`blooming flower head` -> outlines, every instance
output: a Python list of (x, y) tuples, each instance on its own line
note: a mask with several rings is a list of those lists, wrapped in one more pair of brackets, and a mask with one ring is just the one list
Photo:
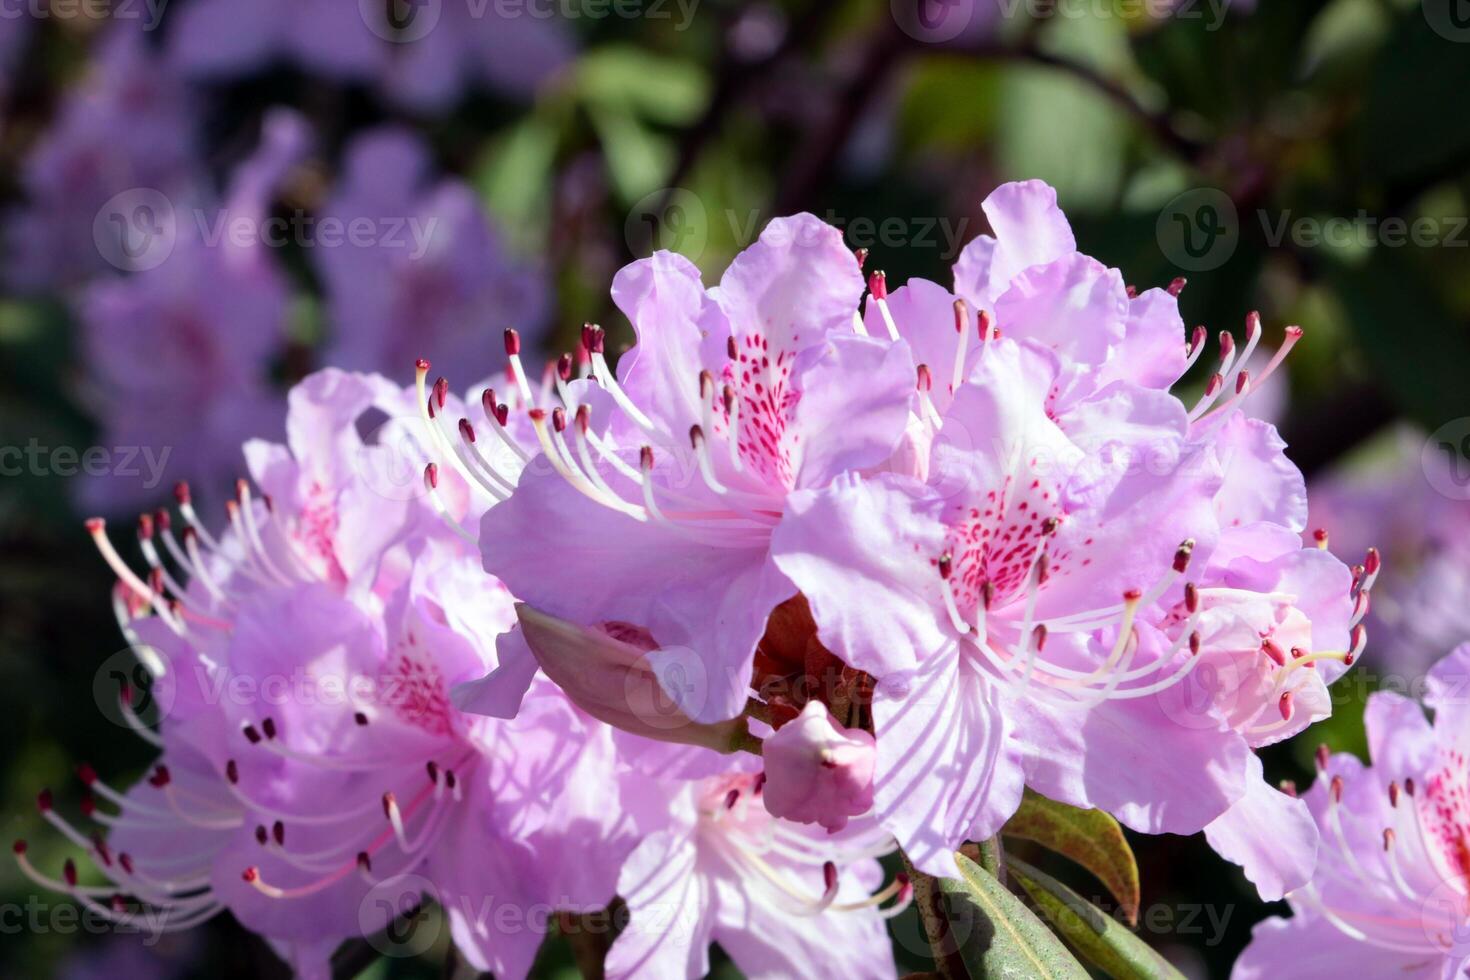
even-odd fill
[[(99, 39), (100, 49), (88, 72), (65, 98), (55, 121), (26, 156), (20, 177), (25, 204), (7, 217), (7, 281), (17, 289), (36, 290), (69, 285), (95, 272), (112, 272), (98, 243), (96, 223), (105, 206), (118, 194), (147, 189), (182, 202), (203, 177), (198, 154), (194, 98), (170, 70), (151, 54), (146, 35), (132, 22), (121, 21)], [(167, 215), (144, 212), (137, 218), (163, 233)], [(131, 206), (118, 215), (125, 220), (135, 217)]]
[(364, 441), (358, 426), (376, 412), (417, 427), (408, 396), (380, 378), (324, 371), (293, 391), (287, 447), (256, 443), (247, 450), (261, 498), (242, 480), (225, 529), (211, 534), (181, 488), (182, 545), (173, 533), (175, 518), (163, 511), (140, 522), (139, 545), (150, 570), (141, 576), (124, 563), (98, 520), (90, 530), (119, 580), (119, 619), (141, 659), (157, 676), (152, 694), (166, 710), (158, 733), (141, 725), (125, 692), (122, 716), (163, 754), (148, 780), (124, 794), (86, 769), (83, 778), (99, 801), (85, 812), (111, 830), (92, 842), (43, 800), (45, 816), (86, 853), (110, 884), (94, 889), (44, 875), (19, 854), (27, 874), (89, 903), (113, 894), (111, 917), (155, 916), (168, 928), (185, 928), (225, 908), (271, 941), (304, 972), (316, 972), (343, 937), (371, 935), (408, 904), (430, 896), (444, 907), (461, 952), (478, 968), (523, 977), (541, 939), (537, 929), (500, 929), (502, 905), (583, 911), (603, 908), (611, 898), (619, 865), (637, 839), (637, 824), (615, 773), (612, 735), (542, 681), (513, 722), (461, 714), (449, 699), (449, 687), (495, 668), (494, 638), (514, 621), (510, 596), (480, 572), (478, 554), (458, 541), (418, 497), (385, 496), (384, 470), (401, 463), (397, 443)]
[(571, 58), (572, 43), (562, 24), (522, 10), (518, 14), (497, 5), (456, 2), (406, 5), (396, 8), (335, 0), (264, 0), (244, 6), (225, 0), (203, 0), (181, 10), (171, 28), (169, 57), (185, 74), (210, 80), (239, 77), (277, 63), (289, 63), (306, 72), (381, 87), (389, 98), (417, 111), (446, 110), (472, 84), (482, 83), (515, 98), (525, 98)]
[(326, 363), (346, 369), (400, 373), (419, 355), (454, 366), (468, 377), (479, 378), (506, 366), (498, 344), (485, 340), (507, 326), (515, 326), (527, 344), (536, 344), (545, 321), (548, 288), (538, 270), (510, 258), (471, 187), (454, 180), (430, 183), (427, 150), (407, 131), (386, 128), (360, 136), (347, 150), (342, 180), (319, 214), (320, 220), (340, 220), (342, 228), (368, 227), (370, 240), (359, 242), (350, 235), (342, 246), (314, 250), (324, 284), (332, 339), (323, 357)]
[(709, 974), (708, 944), (717, 941), (746, 976), (797, 976), (892, 977), (897, 974), (883, 921), (906, 908), (913, 894), (906, 877), (900, 876), (880, 890), (881, 870), (874, 857), (891, 849), (892, 841), (871, 826), (835, 837), (772, 817), (761, 803), (762, 777), (738, 774), (685, 783), (675, 790), (668, 806), (668, 826), (647, 836), (628, 859), (618, 880), (618, 894), (627, 902), (629, 921), (607, 955), (607, 973), (610, 978), (657, 977), (666, 980), (689, 980)]
[(159, 482), (168, 474), (189, 473), (209, 495), (226, 486), (239, 472), (239, 446), (248, 436), (279, 432), (280, 410), (267, 382), (271, 363), (283, 344), (290, 296), (287, 281), (262, 240), (211, 239), (210, 221), (250, 221), (259, 229), (279, 183), (306, 152), (309, 136), (303, 119), (284, 111), (267, 116), (258, 152), (238, 168), (217, 212), (174, 207), (178, 223), (173, 248), (158, 266), (117, 278), (98, 279), (81, 294), (79, 304), (87, 378), (81, 396), (101, 422), (107, 445), (142, 448), (157, 461), (158, 473), (138, 467), (135, 479), (111, 471), (87, 481), (81, 494), (88, 505), (109, 511), (152, 504), (161, 493)]
[(1358, 459), (1314, 479), (1311, 487), (1314, 526), (1328, 533), (1334, 548), (1350, 553), (1376, 542), (1383, 551), (1384, 569), (1366, 621), (1375, 638), (1375, 654), (1388, 669), (1418, 677), (1428, 669), (1430, 652), (1447, 649), (1470, 640), (1470, 612), (1461, 600), (1470, 587), (1470, 507), (1453, 467), (1457, 464), (1436, 445), (1427, 445), (1423, 433), (1399, 428), (1377, 441)]
[(1423, 979), (1461, 976), (1470, 959), (1465, 937), (1470, 918), (1470, 766), (1466, 753), (1470, 724), (1465, 695), (1470, 672), (1470, 646), (1462, 646), (1429, 671), (1425, 701), (1435, 714), (1431, 725), (1417, 703), (1389, 691), (1371, 694), (1365, 717), (1371, 761), (1368, 765), (1349, 755), (1318, 752), (1318, 778), (1304, 799), (1322, 839), (1312, 880), (1287, 895), (1294, 915), (1261, 922), (1231, 975), (1238, 980), (1269, 977), (1322, 978), (1352, 973)]

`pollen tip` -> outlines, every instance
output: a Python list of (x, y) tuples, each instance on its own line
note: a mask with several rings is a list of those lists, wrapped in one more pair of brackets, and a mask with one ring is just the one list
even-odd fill
[(438, 484), (438, 469), (437, 464), (431, 462), (426, 465), (424, 476), (426, 487), (430, 490), (436, 489)]
[(859, 269), (862, 270), (870, 253), (868, 248), (858, 248), (854, 250), (853, 255)]
[(254, 866), (250, 866), (245, 869), (242, 874), (242, 878), (245, 882), (253, 884), (257, 882), (260, 876), (258, 868)]
[(428, 359), (420, 357), (415, 360), (415, 367), (417, 372), (426, 373), (431, 369), (431, 363)]
[(1292, 716), (1293, 710), (1293, 697), (1292, 692), (1288, 691), (1281, 694), (1278, 704), (1279, 711), (1284, 721), (1289, 721)]
[(1187, 279), (1184, 277), (1176, 277), (1166, 286), (1166, 291), (1172, 296), (1176, 298), (1180, 295), (1187, 284)]
[(504, 334), (504, 339), (505, 349), (507, 356), (518, 356), (521, 349), (521, 342), (519, 334), (514, 328), (506, 328)]
[(76, 767), (76, 773), (83, 784), (89, 787), (95, 783), (97, 779), (97, 775), (95, 770), (90, 764), (83, 762)]
[(1295, 781), (1288, 779), (1283, 779), (1279, 784), (1280, 791), (1285, 795), (1295, 799), (1298, 795), (1298, 790)]
[(947, 580), (952, 576), (953, 566), (952, 553), (946, 552), (939, 556), (937, 560), (937, 568), (942, 579)]
[(838, 872), (836, 864), (829, 860), (824, 862), (823, 869), (824, 884), (827, 891), (831, 892), (835, 891), (838, 885)]
[(68, 858), (65, 862), (63, 868), (63, 875), (67, 885), (70, 887), (76, 887), (78, 880), (76, 865), (74, 859)]
[(182, 506), (190, 505), (191, 500), (191, 490), (188, 481), (179, 481), (174, 488), (174, 495), (178, 503)]
[(646, 472), (651, 471), (654, 466), (654, 452), (652, 446), (645, 445), (640, 448), (640, 452), (639, 456), (641, 469)]
[(473, 444), (476, 440), (475, 430), (467, 418), (461, 418), (458, 424), (461, 435), (468, 442)]
[(1330, 757), (1330, 751), (1326, 743), (1321, 743), (1315, 751), (1314, 760), (1318, 771), (1322, 772), (1326, 770)]
[(875, 300), (886, 300), (888, 294), (886, 283), (886, 274), (881, 270), (875, 270), (870, 276), (868, 281), (869, 291)]
[(45, 788), (38, 793), (37, 798), (37, 804), (38, 808), (43, 814), (51, 811), (54, 803), (54, 798), (52, 792), (49, 788)]
[(1329, 784), (1329, 790), (1331, 797), (1333, 803), (1340, 803), (1342, 798), (1344, 787), (1342, 776), (1333, 776)]
[(724, 803), (727, 810), (733, 809), (741, 796), (739, 788), (732, 788), (726, 795)]
[(105, 530), (106, 524), (104, 519), (100, 517), (94, 517), (86, 520), (84, 525), (89, 534), (96, 536), (101, 535)]
[(564, 382), (570, 381), (573, 375), (573, 359), (570, 353), (562, 353), (556, 363), (556, 369), (558, 377)]
[(354, 720), (358, 726), (365, 726), (370, 722), (367, 716), (364, 712), (358, 711), (354, 713)]
[(28, 846), (26, 841), (23, 839), (16, 839), (13, 843), (12, 847), (13, 853), (19, 856), (25, 854)]
[(235, 759), (229, 759), (226, 764), (225, 771), (228, 782), (232, 785), (237, 784), (239, 779), (238, 765)]

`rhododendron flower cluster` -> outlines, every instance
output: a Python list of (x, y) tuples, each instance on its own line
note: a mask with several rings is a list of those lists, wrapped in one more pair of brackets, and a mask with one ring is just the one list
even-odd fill
[[(711, 287), (688, 260), (662, 251), (620, 271), (611, 292), (638, 340), (613, 366), (606, 331), (588, 323), (573, 351), (534, 371), (516, 328), (504, 332), (504, 368), (462, 399), (424, 358), (409, 390), (378, 376), (324, 370), (292, 390), (284, 444), (247, 442), (249, 474), (212, 527), (181, 485), (177, 509), (143, 516), (131, 565), (100, 520), (90, 530), (118, 581), (114, 606), (166, 709), (157, 732), (141, 724), (124, 690), (122, 713), (162, 754), (150, 777), (122, 792), (85, 768), (86, 813), (107, 831), (90, 838), (43, 794), (42, 810), (108, 883), (83, 885), (73, 864), (57, 879), (17, 851), (24, 872), (113, 918), (159, 912), (180, 929), (226, 909), (311, 974), (341, 940), (382, 930), (394, 910), (370, 899), (394, 883), (443, 907), (466, 961), (505, 978), (526, 975), (545, 929), (505, 929), (498, 906), (587, 914), (617, 903), (623, 917), (605, 958), (609, 976), (705, 974), (715, 942), (750, 976), (892, 976), (896, 969), (883, 921), (908, 907), (919, 879), (955, 876), (958, 850), (997, 835), (1030, 791), (1062, 805), (1105, 811), (1140, 833), (1203, 833), (1268, 899), (1312, 893), (1344, 831), (1336, 812), (1267, 785), (1256, 752), (1330, 714), (1328, 687), (1362, 654), (1377, 552), (1350, 569), (1308, 530), (1305, 487), (1273, 426), (1244, 412), (1251, 391), (1272, 376), (1302, 332), (1288, 327), (1271, 353), (1259, 317), (1210, 346), (1202, 328), (1187, 339), (1177, 305), (1183, 280), (1141, 292), (1078, 248), (1049, 186), (1003, 185), (984, 204), (993, 232), (966, 247), (949, 286), (916, 279), (897, 286), (811, 214), (773, 220)], [(389, 133), (353, 151), (360, 171), (341, 201), (370, 193), (376, 158), (417, 159)], [(1199, 394), (1180, 379), (1204, 357), (1214, 363)], [(897, 851), (908, 871), (884, 871), (878, 860)], [(289, 696), (265, 696), (284, 677)]]
[(1293, 917), (1269, 919), (1257, 926), (1232, 975), (1239, 980), (1270, 977), (1325, 978), (1344, 974), (1445, 980), (1462, 975), (1470, 960), (1465, 928), (1470, 919), (1470, 876), (1466, 846), (1470, 836), (1470, 759), (1467, 755), (1466, 689), (1470, 678), (1470, 646), (1461, 646), (1429, 670), (1424, 701), (1434, 714), (1432, 725), (1417, 702), (1386, 690), (1370, 696), (1365, 717), (1371, 763), (1349, 754), (1318, 751), (1318, 778), (1303, 798), (1321, 835), (1322, 847), (1314, 876), (1288, 895)]

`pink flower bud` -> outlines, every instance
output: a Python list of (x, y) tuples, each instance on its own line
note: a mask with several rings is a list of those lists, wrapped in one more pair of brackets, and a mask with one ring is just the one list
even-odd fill
[(546, 615), (524, 604), (516, 606), (523, 636), (543, 672), (582, 710), (599, 720), (630, 733), (661, 741), (704, 746), (722, 752), (734, 752), (749, 738), (747, 724), (743, 717), (712, 723), (697, 723), (687, 716), (665, 692), (649, 659), (653, 643), (634, 644), (603, 630), (584, 627)]
[(818, 823), (832, 833), (845, 827), (849, 818), (866, 812), (873, 805), (873, 775), (876, 752), (874, 737), (866, 731), (839, 728), (824, 703), (810, 701), (799, 716), (764, 741), (765, 780), (764, 797), (767, 809), (775, 816), (806, 823)]

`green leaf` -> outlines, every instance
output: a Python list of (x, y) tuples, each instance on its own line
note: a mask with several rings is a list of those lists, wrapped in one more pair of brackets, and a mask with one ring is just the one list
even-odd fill
[(1012, 858), (1009, 863), (1009, 869), (1056, 931), (1064, 938), (1089, 962), (1116, 980), (1183, 980), (1183, 975), (1131, 931), (1063, 884), (1022, 861)]
[(702, 111), (709, 97), (709, 81), (705, 70), (694, 62), (653, 54), (647, 50), (629, 46), (609, 46), (586, 53), (578, 62), (576, 86), (583, 102), (634, 113), (650, 121), (669, 126), (686, 126)]
[(1044, 923), (991, 874), (958, 852), (955, 859), (961, 878), (936, 880), (944, 901), (951, 939), (972, 980), (1086, 980), (1088, 974)]
[(645, 125), (634, 115), (618, 110), (589, 105), (588, 115), (601, 141), (612, 180), (622, 204), (630, 204), (658, 188), (672, 165), (674, 153), (670, 140)]
[(1117, 822), (1109, 815), (1097, 810), (1084, 810), (1050, 800), (1028, 789), (1018, 811), (1002, 829), (1003, 835), (1031, 841), (1070, 858), (1095, 875), (1119, 901), (1123, 913), (1129, 924), (1136, 924), (1140, 900), (1139, 874), (1135, 858)]

